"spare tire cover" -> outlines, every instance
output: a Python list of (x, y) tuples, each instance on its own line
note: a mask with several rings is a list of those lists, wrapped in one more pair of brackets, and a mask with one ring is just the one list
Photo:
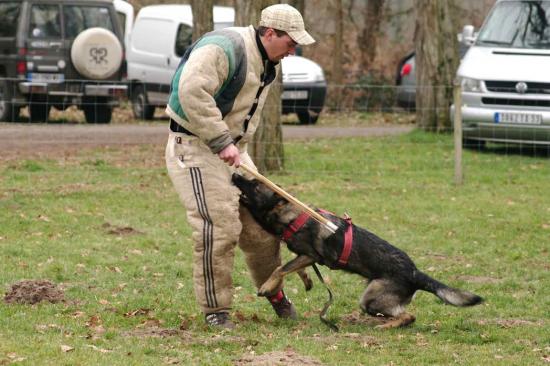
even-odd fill
[(72, 45), (71, 52), (71, 59), (73, 64), (76, 69), (82, 76), (93, 79), (105, 79), (113, 75), (119, 68), (122, 62), (123, 54), (122, 46), (115, 34), (108, 30), (103, 28), (96, 27), (90, 28), (80, 33), (75, 39)]

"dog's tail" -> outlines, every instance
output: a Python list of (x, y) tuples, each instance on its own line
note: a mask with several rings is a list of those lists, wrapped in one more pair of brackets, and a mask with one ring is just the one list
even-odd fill
[(461, 307), (472, 306), (483, 302), (483, 298), (470, 292), (463, 290), (452, 288), (434, 279), (422, 272), (416, 270), (415, 277), (415, 282), (418, 288), (432, 293), (448, 304)]

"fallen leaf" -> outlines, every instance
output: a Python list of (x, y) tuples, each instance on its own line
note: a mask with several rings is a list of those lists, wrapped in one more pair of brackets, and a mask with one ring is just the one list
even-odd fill
[(61, 345), (60, 347), (62, 351), (66, 353), (74, 350), (74, 347), (73, 347), (66, 345)]
[(87, 345), (87, 347), (89, 347), (96, 351), (100, 352), (101, 353), (108, 353), (113, 351), (111, 350), (103, 349), (98, 347), (94, 345)]

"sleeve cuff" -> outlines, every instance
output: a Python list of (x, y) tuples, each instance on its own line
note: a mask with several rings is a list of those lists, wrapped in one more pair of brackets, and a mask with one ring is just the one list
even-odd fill
[(223, 150), (226, 147), (235, 142), (229, 134), (225, 134), (211, 140), (207, 142), (208, 147), (210, 148), (212, 152), (216, 154)]

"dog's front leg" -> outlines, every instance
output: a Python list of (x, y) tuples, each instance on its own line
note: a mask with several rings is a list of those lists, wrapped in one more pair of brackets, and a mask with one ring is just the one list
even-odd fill
[(285, 275), (298, 271), (307, 267), (315, 263), (315, 262), (311, 257), (303, 255), (299, 255), (287, 263), (281, 266), (277, 267), (266, 281), (260, 288), (258, 291), (258, 296), (274, 296), (281, 286)]

